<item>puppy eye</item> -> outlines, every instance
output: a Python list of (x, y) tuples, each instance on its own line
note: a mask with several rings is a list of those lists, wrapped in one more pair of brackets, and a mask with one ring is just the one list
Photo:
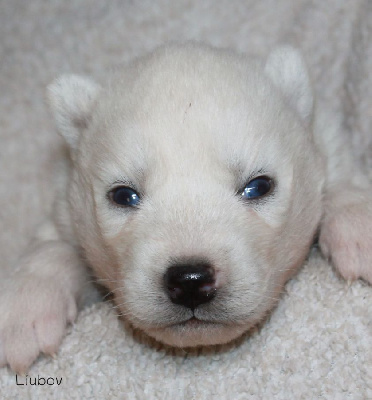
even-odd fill
[(242, 197), (246, 199), (253, 199), (258, 198), (264, 196), (268, 194), (272, 191), (273, 187), (273, 182), (270, 178), (265, 176), (261, 176), (253, 179), (245, 186), (241, 193)]
[(116, 205), (130, 207), (134, 207), (138, 205), (140, 200), (140, 198), (138, 194), (132, 189), (128, 187), (123, 186), (115, 188), (109, 192), (109, 196), (110, 198)]

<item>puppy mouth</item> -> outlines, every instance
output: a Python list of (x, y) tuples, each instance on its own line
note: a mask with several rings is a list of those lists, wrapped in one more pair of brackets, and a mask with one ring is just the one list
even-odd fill
[(190, 348), (223, 344), (234, 340), (247, 330), (247, 326), (235, 325), (231, 325), (223, 322), (200, 319), (194, 316), (193, 317), (174, 323), (162, 327), (158, 327), (146, 330), (147, 333), (158, 341), (170, 346), (180, 348)]
[(209, 325), (211, 324), (215, 324), (215, 322), (210, 321), (206, 320), (202, 320), (197, 318), (197, 317), (194, 316), (184, 321), (179, 323), (173, 324), (170, 326), (180, 326), (195, 327), (207, 324)]
[(194, 316), (191, 317), (183, 321), (182, 321), (170, 324), (166, 326), (163, 327), (166, 329), (179, 328), (198, 329), (202, 328), (216, 326), (227, 325), (229, 324), (218, 322), (220, 321), (214, 321), (203, 319), (198, 318)]

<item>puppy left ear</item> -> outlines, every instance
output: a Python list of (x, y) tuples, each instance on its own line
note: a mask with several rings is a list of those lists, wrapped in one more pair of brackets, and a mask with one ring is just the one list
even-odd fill
[(310, 122), (313, 111), (313, 96), (308, 72), (304, 61), (301, 55), (297, 50), (290, 46), (283, 46), (276, 49), (269, 54), (265, 66), (265, 72), (276, 86), (280, 89), (288, 101), (290, 106), (294, 108), (299, 114), (304, 121)]

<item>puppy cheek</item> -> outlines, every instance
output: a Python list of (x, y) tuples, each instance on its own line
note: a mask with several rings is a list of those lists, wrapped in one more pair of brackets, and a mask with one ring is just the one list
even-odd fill
[(105, 254), (105, 259), (110, 261), (105, 263), (93, 264), (92, 267), (95, 274), (98, 278), (99, 283), (111, 290), (116, 295), (118, 288), (123, 286), (122, 282), (125, 278), (128, 268), (131, 264), (133, 244), (134, 240), (133, 229), (131, 229), (131, 224), (125, 224), (123, 228), (117, 233), (113, 235), (106, 235), (102, 234), (102, 249)]
[(257, 229), (253, 244), (253, 250), (256, 254), (257, 260), (260, 260), (260, 274), (262, 281), (262, 285), (266, 284), (269, 289), (278, 293), (286, 282), (298, 269), (303, 263), (308, 253), (313, 240), (311, 233), (308, 237), (294, 236), (288, 233), (288, 228), (284, 225), (273, 228), (262, 220), (256, 220)]

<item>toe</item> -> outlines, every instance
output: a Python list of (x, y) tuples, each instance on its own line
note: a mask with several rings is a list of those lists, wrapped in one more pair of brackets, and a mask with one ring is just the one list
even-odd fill
[(12, 327), (7, 333), (4, 342), (5, 356), (11, 369), (20, 374), (25, 373), (33, 362), (35, 361), (39, 354), (39, 348), (36, 336), (32, 324)]
[(67, 322), (72, 324), (75, 320), (78, 312), (76, 303), (74, 299), (73, 299), (68, 303), (67, 312)]
[(62, 341), (65, 332), (66, 320), (60, 315), (54, 314), (45, 316), (37, 321), (35, 325), (35, 331), (40, 350), (45, 354), (52, 355), (56, 353)]

